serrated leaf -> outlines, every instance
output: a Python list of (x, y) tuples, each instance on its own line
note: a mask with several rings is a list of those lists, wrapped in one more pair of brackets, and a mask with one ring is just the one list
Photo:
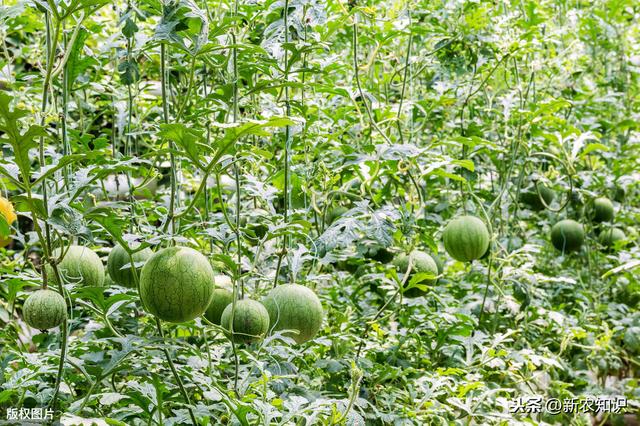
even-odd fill
[(173, 124), (161, 124), (159, 134), (163, 138), (172, 141), (182, 148), (193, 162), (201, 168), (200, 155), (201, 148), (207, 148), (201, 143), (205, 141), (204, 137), (201, 131), (189, 128), (183, 124), (179, 123)]
[(19, 120), (28, 115), (28, 111), (18, 108), (11, 109), (10, 104), (13, 98), (5, 93), (0, 93), (0, 132), (5, 134), (0, 138), (0, 142), (7, 143), (12, 147), (14, 155), (15, 161), (19, 168), (22, 175), (23, 182), (28, 182), (31, 168), (31, 162), (29, 158), (29, 151), (38, 146), (36, 138), (48, 136), (47, 132), (41, 126), (31, 125), (26, 132), (21, 133)]
[(168, 42), (192, 54), (196, 54), (207, 42), (208, 30), (208, 20), (205, 12), (198, 7), (195, 2), (188, 0), (179, 0), (165, 3), (162, 18), (155, 30), (154, 37), (155, 40)]
[(125, 18), (125, 23), (122, 30), (122, 34), (127, 38), (132, 38), (139, 29), (135, 22), (129, 17)]

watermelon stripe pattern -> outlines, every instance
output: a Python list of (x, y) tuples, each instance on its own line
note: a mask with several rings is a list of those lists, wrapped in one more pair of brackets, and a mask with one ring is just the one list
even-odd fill
[(154, 254), (146, 263), (142, 269), (140, 277), (140, 296), (145, 307), (149, 312), (162, 320), (174, 323), (179, 323), (192, 320), (202, 315), (210, 304), (214, 289), (214, 272), (207, 258), (196, 250), (186, 247), (168, 247)]
[[(131, 262), (131, 258), (125, 249), (121, 245), (116, 245), (112, 250), (109, 255), (107, 263), (107, 270), (113, 282), (131, 288), (135, 287), (135, 278), (130, 264)], [(135, 252), (132, 256), (134, 264), (137, 263), (146, 262), (154, 253), (148, 248), (145, 249)], [(138, 278), (142, 267), (137, 267)]]
[[(65, 284), (73, 284), (81, 286), (92, 286), (99, 287), (103, 286), (105, 277), (105, 269), (99, 256), (89, 248), (82, 246), (73, 245), (66, 249), (61, 250), (60, 248), (53, 250), (53, 257), (56, 258), (64, 254), (64, 258), (58, 263), (58, 270)], [(57, 284), (56, 276), (51, 267), (47, 265), (48, 280), (52, 283)]]
[(42, 289), (36, 291), (28, 297), (23, 306), (23, 316), (26, 323), (32, 327), (41, 330), (47, 330), (55, 327), (61, 324), (66, 318), (66, 303), (63, 297), (58, 293), (52, 290), (46, 289)]
[(309, 341), (315, 336), (321, 327), (323, 316), (323, 310), (321, 302), (313, 291), (307, 287), (297, 284), (286, 284), (275, 287), (271, 290), (263, 302), (269, 314), (270, 320), (270, 326), (273, 331), (292, 330), (284, 334), (292, 338), (299, 344)]
[(474, 216), (460, 216), (449, 222), (445, 228), (443, 234), (443, 240), (446, 251), (455, 259), (462, 262), (469, 262), (480, 258), (486, 253), (490, 243), (490, 236), (487, 228), (483, 221)]
[(571, 219), (566, 219), (557, 223), (552, 227), (551, 234), (551, 239), (552, 243), (556, 249), (564, 253), (579, 251), (584, 241), (585, 234), (581, 224)]
[(233, 304), (229, 304), (225, 309), (221, 317), (221, 326), (231, 333), (231, 317), (233, 312), (233, 341), (237, 343), (249, 343), (261, 340), (267, 333), (269, 329), (269, 315), (263, 304), (257, 301), (249, 299), (244, 299), (236, 302), (234, 311)]

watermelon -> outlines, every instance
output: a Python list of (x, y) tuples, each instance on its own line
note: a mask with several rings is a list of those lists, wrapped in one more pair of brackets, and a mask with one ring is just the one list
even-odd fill
[(103, 284), (104, 287), (108, 288), (115, 284), (111, 278), (111, 277), (107, 271), (105, 274), (105, 278)]
[(601, 198), (596, 198), (593, 202), (591, 216), (594, 221), (599, 223), (602, 222), (611, 222), (614, 218), (614, 207), (612, 203), (609, 199), (604, 197), (599, 197)]
[(551, 233), (551, 241), (555, 248), (563, 252), (579, 251), (584, 241), (585, 234), (582, 225), (575, 221), (570, 219), (566, 219), (556, 223), (552, 228)]
[(394, 254), (390, 251), (383, 247), (371, 246), (366, 248), (363, 254), (365, 258), (374, 260), (385, 264), (393, 260)]
[(216, 288), (214, 290), (211, 302), (204, 315), (207, 320), (217, 325), (221, 325), (221, 316), (225, 309), (233, 300), (232, 284), (230, 278), (225, 275), (216, 275), (214, 280)]
[(145, 307), (149, 312), (162, 320), (175, 323), (186, 322), (202, 315), (210, 304), (214, 289), (214, 272), (207, 258), (194, 249), (186, 247), (170, 247), (159, 251), (150, 257), (142, 269), (140, 276), (140, 297)]
[(481, 258), (486, 253), (490, 243), (490, 236), (487, 228), (483, 221), (474, 216), (461, 216), (454, 219), (448, 223), (444, 230), (443, 235), (444, 246), (449, 255), (455, 259), (462, 262), (469, 262), (473, 260)]
[[(130, 265), (131, 261), (130, 257), (126, 250), (121, 245), (116, 245), (110, 252), (107, 263), (107, 270), (113, 282), (131, 288), (135, 287), (135, 277)], [(148, 248), (144, 248), (144, 249), (136, 252), (132, 255), (134, 264), (137, 263), (146, 262), (154, 253)], [(143, 266), (136, 267), (138, 277)]]
[[(262, 303), (249, 299), (244, 299), (236, 302), (234, 311), (233, 304), (227, 305), (221, 316), (221, 324), (229, 333), (233, 333), (233, 341), (237, 343), (250, 343), (263, 339), (269, 330), (269, 314)], [(231, 330), (231, 319), (233, 313), (233, 330)]]
[(607, 248), (613, 248), (616, 244), (617, 241), (622, 241), (626, 239), (626, 236), (623, 231), (617, 228), (611, 228), (602, 231), (599, 236), (600, 243)]
[(23, 306), (23, 316), (26, 323), (32, 327), (41, 330), (46, 330), (60, 325), (66, 318), (66, 303), (63, 297), (58, 293), (52, 290), (46, 289), (40, 289), (30, 295), (25, 302)]
[(431, 253), (430, 255), (436, 264), (438, 273), (438, 275), (442, 275), (444, 271), (444, 263), (437, 253)]
[[(62, 278), (64, 283), (70, 283), (85, 286), (93, 286), (98, 287), (103, 286), (105, 277), (105, 270), (100, 258), (95, 252), (84, 246), (73, 245), (66, 249), (62, 249), (58, 248), (53, 250), (52, 257), (57, 258), (64, 254), (64, 258), (58, 263), (58, 270)], [(50, 265), (46, 265), (48, 278), (51, 283), (57, 284), (57, 280), (53, 270)]]
[(616, 185), (614, 189), (614, 193), (613, 197), (615, 201), (619, 202), (623, 202), (625, 198), (626, 194), (626, 188), (620, 185)]
[[(440, 274), (437, 262), (428, 253), (418, 250), (414, 250), (409, 255), (402, 253), (400, 254), (394, 259), (393, 264), (399, 272), (404, 273), (408, 270), (410, 263), (411, 265), (411, 271), (410, 273), (412, 277), (417, 273), (427, 273), (433, 275), (434, 277)], [(413, 287), (404, 291), (403, 294), (408, 297), (417, 297), (426, 294), (426, 290), (417, 287)], [(427, 278), (417, 283), (421, 285), (432, 285), (437, 282), (437, 278)], [(409, 285), (412, 278), (410, 277), (405, 281), (405, 285)]]
[(290, 330), (283, 334), (292, 338), (299, 344), (306, 342), (312, 339), (319, 330), (322, 324), (323, 312), (322, 304), (316, 294), (310, 288), (297, 284), (284, 284), (276, 287), (271, 290), (263, 301), (263, 303), (269, 313), (270, 321), (270, 326), (273, 331)]
[(532, 210), (539, 211), (544, 209), (545, 205), (549, 206), (555, 198), (555, 194), (553, 190), (542, 184), (538, 184), (536, 189), (536, 184), (531, 188), (522, 192), (520, 198), (522, 202), (528, 205)]

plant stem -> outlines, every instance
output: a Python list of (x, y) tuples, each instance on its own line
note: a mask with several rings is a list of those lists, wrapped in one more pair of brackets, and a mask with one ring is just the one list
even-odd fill
[(365, 97), (361, 84), (359, 75), (358, 52), (358, 36), (357, 15), (356, 11), (353, 18), (352, 33), (353, 31), (352, 48), (354, 71), (354, 76), (360, 97), (365, 107), (369, 120), (370, 125), (382, 136), (386, 143), (392, 144), (391, 140), (387, 136), (379, 127), (372, 114), (371, 109)]
[[(410, 56), (412, 45), (413, 36), (411, 32), (410, 32), (406, 55), (404, 72), (403, 81), (397, 115), (397, 120), (396, 120), (400, 142), (404, 144), (404, 139), (402, 131), (402, 126), (400, 121), (405, 93), (408, 76), (408, 73), (410, 69), (409, 63), (410, 61)], [(410, 24), (412, 19), (409, 19)], [(410, 26), (409, 29), (411, 31)]]
[[(62, 80), (62, 104), (61, 127), (62, 136), (63, 154), (64, 157), (69, 156), (70, 150), (67, 132), (68, 106), (69, 77), (68, 76), (68, 68), (65, 63), (63, 67)], [(63, 170), (64, 182), (64, 186), (68, 191), (69, 185), (69, 166), (64, 166)], [(65, 50), (69, 51), (72, 47), (67, 42)]]
[[(234, 328), (235, 322), (235, 316), (238, 299), (239, 288), (242, 284), (241, 275), (241, 246), (240, 223), (240, 191), (238, 165), (234, 161), (234, 172), (236, 191), (235, 228), (237, 251), (236, 279), (234, 280), (232, 306), (229, 324), (230, 339), (231, 343), (234, 360), (234, 392), (239, 396), (238, 382), (239, 384), (239, 369), (240, 365), (239, 358), (235, 341), (235, 332)], [(232, 15), (234, 20), (231, 32), (232, 47), (231, 51), (233, 72), (232, 79), (233, 96), (232, 115), (232, 119), (234, 123), (238, 121), (238, 78), (236, 38), (237, 24), (236, 20), (238, 9), (238, 2), (235, 0)], [(218, 189), (220, 192), (219, 180), (218, 178)], [(242, 297), (245, 291), (242, 288)]]
[(397, 289), (387, 300), (374, 316), (371, 321), (369, 321), (362, 335), (356, 354), (356, 363), (359, 358), (364, 345), (364, 341), (366, 338), (371, 328), (373, 323), (380, 317), (387, 307), (396, 297), (402, 290), (408, 280), (413, 267), (413, 261), (410, 256), (410, 261), (407, 269), (404, 275), (403, 279), (399, 284)]
[[(51, 35), (51, 20), (48, 12), (46, 10), (45, 17), (47, 61), (45, 77), (42, 91), (42, 95), (41, 114), (42, 112), (41, 124), (44, 128), (46, 121), (46, 111), (48, 104), (48, 96), (53, 65), (60, 27), (60, 22), (57, 20), (53, 37)], [(42, 247), (45, 263), (49, 263), (52, 267), (58, 283), (58, 287), (60, 294), (64, 296), (64, 289), (62, 285), (62, 280), (57, 267), (51, 260), (51, 233), (50, 226), (47, 220), (48, 216), (48, 193), (46, 180), (43, 180), (42, 185), (44, 217), (45, 237)], [(57, 398), (64, 371), (64, 365), (66, 357), (68, 326), (66, 318), (61, 325), (61, 352), (58, 367), (58, 372), (50, 405), (55, 412), (56, 407)], [(27, 189), (27, 193), (34, 220), (34, 227), (42, 244), (43, 236), (38, 221), (38, 216), (32, 202), (32, 195), (28, 176), (23, 176)], [(39, 143), (39, 159), (41, 168), (45, 168), (44, 145), (44, 138), (41, 137)], [(47, 288), (48, 277), (45, 265), (44, 264), (42, 270), (43, 284), (43, 288)]]
[[(284, 152), (284, 174), (283, 197), (283, 220), (286, 225), (289, 220), (290, 188), (290, 157), (290, 125), (285, 125)], [(289, 89), (289, 63), (288, 50), (284, 48), (284, 74), (285, 114), (288, 118), (291, 112), (290, 108)], [(284, 233), (282, 243), (282, 249), (279, 255), (278, 259), (274, 285), (276, 286), (282, 262), (282, 258), (287, 254), (287, 249), (290, 244), (288, 235)], [(288, 16), (289, 0), (285, 0), (283, 12), (284, 34), (284, 43), (288, 45), (289, 41)]]
[(185, 400), (193, 425), (197, 425), (197, 421), (193, 412), (189, 396), (185, 388), (181, 378), (178, 373), (176, 369), (168, 349), (166, 348), (165, 339), (160, 320), (155, 316), (155, 320), (158, 333), (163, 341), (163, 351), (167, 360), (167, 362)]
[[(171, 164), (170, 186), (171, 194), (170, 192), (169, 209), (167, 215), (167, 221), (168, 223), (170, 220), (172, 236), (176, 234), (175, 211), (176, 204), (177, 182), (176, 161), (174, 153), (175, 145), (172, 141), (169, 142), (170, 152), (170, 166)], [(169, 124), (169, 116), (167, 94), (167, 84), (166, 49), (166, 45), (163, 41), (160, 46), (161, 58), (160, 57), (161, 73), (161, 92), (162, 98), (163, 120), (165, 124)]]

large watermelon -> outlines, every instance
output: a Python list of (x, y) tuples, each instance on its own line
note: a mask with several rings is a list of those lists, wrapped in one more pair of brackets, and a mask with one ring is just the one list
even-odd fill
[[(233, 341), (240, 343), (249, 343), (260, 340), (266, 335), (269, 329), (269, 315), (263, 304), (257, 301), (249, 299), (244, 299), (236, 302), (234, 311), (233, 304), (228, 304), (221, 316), (221, 325), (229, 332), (233, 332)], [(231, 318), (233, 314), (233, 330), (231, 328)]]
[(551, 234), (551, 241), (555, 248), (563, 252), (567, 252), (578, 251), (581, 247), (584, 241), (584, 230), (581, 224), (571, 219), (566, 219), (557, 223), (552, 227)]
[(316, 295), (310, 288), (296, 284), (284, 284), (276, 287), (270, 291), (264, 300), (263, 303), (269, 313), (271, 330), (276, 331), (287, 330), (291, 330), (284, 334), (292, 338), (299, 344), (306, 342), (314, 337), (322, 325), (323, 313), (322, 304)]
[[(116, 245), (110, 252), (107, 263), (107, 268), (109, 275), (114, 282), (121, 285), (132, 288), (135, 287), (135, 277), (130, 265), (131, 261), (130, 257), (126, 250), (121, 245)], [(145, 262), (154, 254), (149, 248), (145, 248), (142, 250), (135, 252), (132, 256), (134, 264)], [(143, 266), (136, 267), (138, 277)]]
[(474, 216), (460, 216), (449, 222), (445, 228), (443, 234), (444, 245), (447, 252), (455, 259), (462, 262), (468, 262), (482, 257), (486, 253), (490, 243), (490, 236), (487, 228), (483, 221)]
[(203, 314), (211, 302), (214, 288), (214, 272), (207, 258), (194, 249), (186, 247), (170, 247), (159, 251), (149, 258), (142, 269), (140, 277), (140, 296), (146, 309), (152, 314), (165, 321), (177, 323), (189, 321)]
[[(95, 252), (84, 246), (73, 245), (66, 249), (53, 249), (52, 257), (57, 258), (64, 253), (64, 257), (58, 264), (58, 270), (62, 278), (64, 283), (69, 283), (86, 286), (103, 286), (105, 275), (105, 270), (100, 258)], [(56, 276), (50, 265), (46, 265), (48, 277), (49, 281), (57, 284)]]
[(60, 325), (66, 318), (66, 304), (64, 298), (58, 293), (52, 290), (46, 289), (40, 289), (30, 295), (25, 302), (23, 306), (23, 316), (26, 323), (32, 327), (41, 330), (46, 330)]

